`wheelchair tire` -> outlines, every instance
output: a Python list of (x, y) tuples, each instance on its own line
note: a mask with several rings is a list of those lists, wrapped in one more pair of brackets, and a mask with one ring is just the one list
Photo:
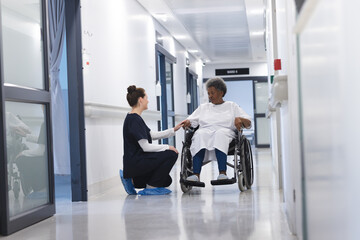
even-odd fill
[(238, 186), (239, 190), (242, 192), (246, 191), (246, 186), (243, 174), (242, 172), (239, 172), (237, 176)]
[[(189, 157), (191, 157), (190, 150), (187, 146), (184, 145), (182, 149), (181, 160), (181, 169), (180, 178), (184, 180), (192, 173), (187, 169), (191, 168), (192, 163), (190, 158), (190, 160), (189, 161)], [(180, 180), (180, 184), (181, 190), (185, 193), (189, 192), (192, 188), (192, 186), (186, 185)]]
[(246, 174), (243, 175), (246, 176), (246, 181), (245, 181), (247, 189), (251, 189), (252, 183), (253, 185), (254, 178), (253, 159), (251, 147), (251, 145), (248, 139), (244, 138), (244, 154), (245, 164), (245, 168), (244, 170)]

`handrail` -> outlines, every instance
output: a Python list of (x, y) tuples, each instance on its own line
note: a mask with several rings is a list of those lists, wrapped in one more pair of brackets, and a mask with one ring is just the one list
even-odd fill
[[(131, 107), (122, 107), (118, 106), (110, 105), (95, 103), (85, 103), (84, 106), (85, 117), (90, 118), (125, 118), (126, 114), (131, 111)], [(161, 115), (160, 111), (149, 110), (145, 110), (142, 115), (144, 119), (159, 120), (161, 120)]]

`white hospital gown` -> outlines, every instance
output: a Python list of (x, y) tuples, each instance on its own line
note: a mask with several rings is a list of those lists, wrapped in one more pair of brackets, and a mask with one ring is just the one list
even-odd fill
[(235, 136), (235, 118), (240, 117), (248, 119), (251, 121), (251, 117), (241, 108), (236, 103), (229, 101), (224, 102), (224, 103), (217, 105), (210, 103), (201, 104), (187, 119), (191, 121), (191, 126), (195, 128), (199, 125), (199, 129), (195, 133), (192, 139), (192, 143), (190, 149), (192, 156), (204, 148), (206, 149), (205, 159), (210, 160), (215, 160), (215, 148), (226, 154), (228, 153), (229, 144)]

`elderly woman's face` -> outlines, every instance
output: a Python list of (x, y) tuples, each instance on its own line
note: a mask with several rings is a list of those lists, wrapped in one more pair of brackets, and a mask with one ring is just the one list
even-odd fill
[(223, 102), (223, 92), (219, 90), (214, 87), (210, 87), (206, 90), (208, 91), (208, 96), (210, 101), (214, 104), (219, 104)]

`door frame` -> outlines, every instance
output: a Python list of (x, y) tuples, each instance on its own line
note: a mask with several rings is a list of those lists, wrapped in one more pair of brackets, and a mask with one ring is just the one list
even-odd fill
[(80, 0), (65, 0), (65, 10), (67, 57), (68, 88), (69, 116), (69, 129), (71, 178), (72, 201), (87, 201), (88, 199), (86, 164), (86, 152), (85, 129), (84, 97), (82, 57), (82, 33), (81, 29)]

